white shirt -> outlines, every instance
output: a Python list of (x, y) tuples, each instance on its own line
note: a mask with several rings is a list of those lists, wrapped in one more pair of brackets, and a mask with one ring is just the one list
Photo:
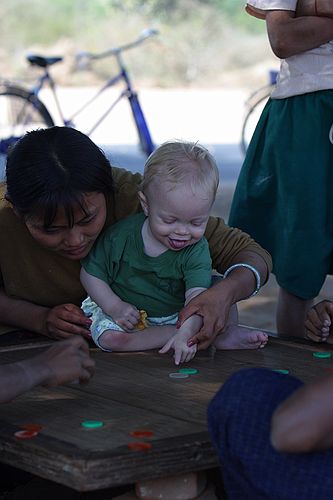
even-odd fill
[[(320, 90), (329, 89), (333, 89), (333, 40), (316, 48), (285, 59), (281, 61), (280, 70), (276, 87), (272, 93), (271, 98), (279, 99)], [(297, 0), (250, 0), (246, 3), (254, 7), (265, 10), (287, 10), (296, 11)]]

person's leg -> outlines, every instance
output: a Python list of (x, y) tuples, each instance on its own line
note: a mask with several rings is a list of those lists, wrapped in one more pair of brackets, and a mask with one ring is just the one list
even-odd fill
[(129, 333), (110, 330), (105, 330), (98, 338), (98, 344), (102, 349), (116, 352), (149, 350), (163, 347), (172, 336), (176, 334), (176, 329), (174, 325), (156, 326), (148, 326), (145, 330)]
[(305, 500), (328, 500), (332, 498), (333, 484), (333, 451), (307, 454), (280, 454), (273, 449), (270, 443), (270, 424), (272, 414), (277, 406), (298, 388), (302, 386), (302, 382), (295, 378), (264, 369), (258, 368), (243, 370), (233, 375), (222, 387), (210, 403), (208, 410), (208, 425), (210, 434), (218, 455), (228, 500), (250, 499), (257, 500), (294, 500), (298, 498)]
[(267, 334), (259, 330), (252, 328), (248, 328), (244, 326), (240, 326), (238, 323), (238, 315), (237, 306), (233, 305), (230, 310), (227, 324), (223, 332), (217, 336), (214, 342), (214, 346), (219, 350), (248, 349), (256, 349), (264, 347), (268, 340)]
[(304, 326), (307, 314), (313, 304), (313, 300), (304, 300), (292, 294), (286, 290), (280, 287), (279, 291), (277, 307), (277, 315), (276, 320), (278, 333), (286, 335), (301, 337), (305, 337), (305, 330)]
[[(148, 318), (147, 321), (152, 320), (154, 324), (149, 324), (144, 330), (136, 330), (132, 332), (126, 332), (114, 321), (112, 317), (105, 314), (99, 306), (88, 297), (82, 304), (82, 308), (86, 315), (90, 317), (92, 321), (90, 329), (92, 339), (98, 347), (106, 351), (117, 351), (121, 352), (128, 351), (137, 351), (161, 348), (176, 332), (176, 323), (177, 317), (176, 315), (164, 318)], [(155, 324), (158, 320), (160, 324)]]

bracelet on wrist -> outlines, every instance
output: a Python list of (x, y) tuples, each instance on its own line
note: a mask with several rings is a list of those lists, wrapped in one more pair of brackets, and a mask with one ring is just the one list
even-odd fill
[(227, 269), (223, 275), (223, 279), (225, 279), (234, 269), (243, 267), (249, 269), (254, 274), (256, 281), (256, 287), (253, 293), (251, 294), (247, 297), (245, 298), (249, 298), (256, 295), (259, 291), (261, 286), (261, 282), (260, 275), (257, 269), (253, 266), (249, 264), (245, 263), (238, 263), (231, 266)]

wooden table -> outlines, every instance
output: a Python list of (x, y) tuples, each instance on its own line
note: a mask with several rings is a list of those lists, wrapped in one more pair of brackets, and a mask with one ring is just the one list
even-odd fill
[[(266, 348), (253, 351), (207, 351), (199, 354), (188, 366), (198, 368), (198, 373), (186, 379), (176, 380), (169, 378), (169, 373), (177, 371), (171, 356), (162, 356), (155, 352), (129, 353), (106, 353), (92, 348), (92, 355), (96, 362), (96, 374), (90, 383), (84, 386), (74, 385), (53, 389), (37, 388), (11, 402), (1, 406), (0, 425), (0, 460), (40, 476), (81, 491), (94, 490), (193, 471), (206, 470), (217, 466), (218, 462), (206, 429), (206, 411), (208, 403), (226, 378), (233, 372), (246, 367), (266, 367), (272, 369), (289, 369), (291, 374), (307, 381), (324, 374), (326, 368), (333, 367), (333, 360), (315, 359), (311, 353), (319, 349), (318, 345), (271, 338)], [(40, 343), (17, 346), (5, 346), (0, 343), (0, 364), (13, 362), (35, 354), (42, 348)], [(130, 432), (139, 429), (151, 430), (155, 434), (148, 440), (153, 446), (149, 451), (130, 451), (127, 443), (139, 440), (130, 436)], [(44, 426), (36, 438), (20, 441), (13, 435), (22, 425), (30, 423)], [(80, 425), (83, 420), (97, 420), (105, 422), (102, 428), (88, 431)], [(329, 350), (329, 347), (320, 346), (320, 350)]]

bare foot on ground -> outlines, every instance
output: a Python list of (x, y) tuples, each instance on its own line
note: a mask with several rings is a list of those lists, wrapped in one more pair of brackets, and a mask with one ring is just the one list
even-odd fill
[(253, 329), (237, 325), (230, 325), (225, 332), (219, 335), (216, 339), (214, 344), (217, 349), (222, 350), (245, 349), (254, 349), (263, 348), (267, 344), (268, 338), (267, 334)]

